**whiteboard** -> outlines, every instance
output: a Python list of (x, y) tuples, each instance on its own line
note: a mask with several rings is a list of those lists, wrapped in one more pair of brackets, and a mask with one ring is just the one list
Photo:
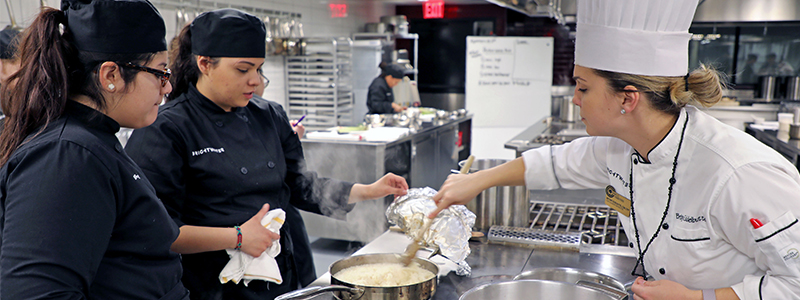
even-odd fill
[(553, 53), (553, 37), (499, 37), (467, 36), (466, 76), (466, 109), (473, 113), (473, 127), (527, 127), (538, 120), (551, 114), (551, 96)]

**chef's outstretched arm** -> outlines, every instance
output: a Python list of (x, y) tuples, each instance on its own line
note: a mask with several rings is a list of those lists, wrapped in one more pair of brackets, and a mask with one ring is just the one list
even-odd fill
[(525, 165), (522, 156), (511, 161), (489, 169), (466, 175), (458, 174), (453, 174), (449, 176), (433, 199), (437, 204), (437, 209), (432, 212), (429, 217), (433, 218), (442, 210), (456, 204), (464, 205), (473, 199), (484, 190), (496, 186), (516, 186), (525, 185)]
[(350, 204), (366, 200), (382, 198), (389, 195), (401, 196), (406, 194), (409, 187), (406, 181), (403, 177), (388, 172), (386, 175), (371, 184), (354, 184), (350, 192), (348, 200)]
[[(659, 300), (663, 299), (672, 300), (704, 300), (703, 291), (699, 290), (691, 290), (676, 282), (668, 280), (646, 281), (641, 277), (638, 277), (631, 288), (634, 293), (634, 300)], [(721, 288), (714, 290), (717, 300), (740, 300), (731, 287), (727, 288)]]

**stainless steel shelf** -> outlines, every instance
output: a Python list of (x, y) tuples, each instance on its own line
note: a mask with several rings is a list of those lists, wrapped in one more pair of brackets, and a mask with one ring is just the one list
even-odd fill
[(353, 118), (352, 65), (352, 39), (339, 37), (340, 38), (314, 38), (306, 39), (307, 49), (315, 49), (306, 55), (286, 57), (286, 86), (288, 93), (288, 114), (291, 119), (297, 119), (306, 114), (303, 124), (309, 130), (317, 130), (352, 122)]

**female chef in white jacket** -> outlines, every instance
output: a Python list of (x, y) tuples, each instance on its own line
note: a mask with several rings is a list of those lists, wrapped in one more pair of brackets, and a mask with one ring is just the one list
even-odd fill
[(440, 207), (432, 215), (451, 204), (465, 204), (487, 187), (525, 184), (530, 189), (586, 189), (607, 188), (607, 203), (616, 209), (633, 248), (641, 257), (633, 273), (652, 275), (656, 281), (646, 281), (640, 277), (632, 288), (637, 299), (800, 299), (800, 227), (796, 218), (800, 213), (800, 176), (797, 169), (778, 153), (745, 133), (722, 123), (691, 105), (711, 106), (722, 98), (719, 74), (705, 66), (688, 73), (688, 30), (697, 0), (652, 1), (647, 5), (641, 0), (579, 0), (574, 77), (577, 84), (573, 103), (581, 107), (581, 116), (591, 137), (579, 139), (561, 146), (547, 146), (525, 152), (522, 157), (495, 168), (468, 175), (451, 175), (434, 198)]

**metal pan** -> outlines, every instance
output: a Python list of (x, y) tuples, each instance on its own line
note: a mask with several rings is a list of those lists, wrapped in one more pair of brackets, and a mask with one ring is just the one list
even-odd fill
[(536, 268), (522, 273), (513, 278), (516, 280), (528, 280), (532, 279), (539, 280), (546, 280), (562, 282), (574, 284), (591, 288), (604, 292), (619, 299), (622, 299), (629, 294), (626, 290), (625, 285), (618, 280), (610, 276), (586, 270), (574, 268), (563, 267), (559, 268)]
[(438, 284), (438, 267), (434, 262), (419, 258), (414, 258), (413, 261), (419, 264), (421, 268), (428, 270), (437, 275), (426, 281), (410, 285), (386, 287), (378, 287), (357, 285), (342, 281), (334, 276), (338, 272), (349, 267), (380, 263), (402, 263), (401, 254), (369, 254), (349, 257), (335, 262), (329, 267), (332, 285), (327, 287), (311, 287), (295, 291), (278, 296), (275, 300), (295, 300), (308, 299), (322, 293), (333, 292), (336, 298), (343, 300), (427, 300), (432, 297)]
[(468, 291), (461, 296), (458, 300), (472, 300), (505, 299), (511, 300), (520, 299), (540, 300), (559, 299), (603, 300), (615, 300), (620, 299), (597, 290), (582, 286), (563, 282), (543, 280), (518, 280), (498, 283), (492, 283), (476, 287)]

